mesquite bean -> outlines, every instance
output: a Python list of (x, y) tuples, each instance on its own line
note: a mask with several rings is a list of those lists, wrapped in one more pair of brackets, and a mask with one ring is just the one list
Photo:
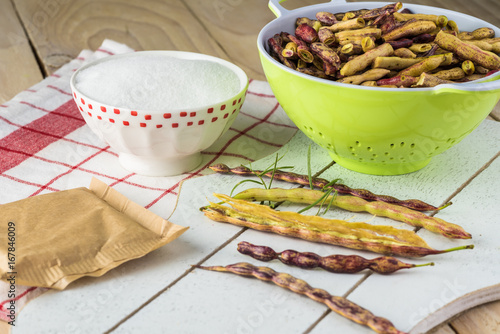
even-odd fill
[(452, 81), (446, 80), (430, 74), (426, 73), (422, 73), (419, 78), (415, 86), (420, 87), (434, 87), (441, 84), (450, 84), (454, 82)]
[(398, 75), (396, 76), (390, 78), (382, 79), (381, 79), (377, 81), (377, 85), (380, 86), (394, 85), (398, 87), (410, 87), (418, 82), (418, 78), (412, 76)]
[(332, 45), (335, 41), (335, 34), (330, 30), (326, 27), (321, 27), (318, 31), (318, 37), (321, 42), (328, 46), (328, 45)]
[(328, 12), (324, 11), (320, 11), (322, 12), (317, 12), (316, 15), (315, 15), (318, 21), (325, 25), (330, 26), (338, 22), (338, 21), (333, 13)]
[(295, 68), (295, 64), (288, 59), (283, 56), (283, 49), (281, 45), (282, 43), (281, 35), (277, 34), (268, 40), (268, 43), (271, 49), (281, 62), (287, 66), (291, 68)]
[(366, 81), (375, 81), (383, 77), (389, 73), (390, 71), (386, 69), (371, 69), (361, 74), (345, 77), (337, 82), (355, 84), (360, 84)]
[(359, 18), (356, 18), (344, 21), (340, 21), (328, 27), (332, 32), (336, 32), (345, 30), (358, 29), (362, 28), (365, 26), (365, 22), (363, 19), (358, 17)]
[(419, 265), (406, 263), (399, 260), (393, 257), (379, 257), (372, 259), (368, 259), (355, 255), (331, 255), (324, 257), (311, 252), (300, 252), (293, 250), (287, 250), (277, 253), (271, 247), (254, 245), (248, 242), (243, 241), (238, 243), (237, 250), (241, 253), (250, 256), (255, 259), (266, 262), (277, 259), (286, 265), (291, 265), (305, 269), (321, 268), (327, 271), (335, 273), (356, 273), (366, 269), (382, 274), (389, 274), (397, 271), (401, 269), (406, 269), (424, 266), (434, 266), (433, 262)]
[(300, 279), (294, 277), (286, 273), (279, 273), (268, 267), (258, 267), (248, 263), (238, 263), (225, 266), (195, 266), (196, 268), (213, 271), (224, 272), (228, 272), (242, 276), (252, 276), (260, 280), (272, 282), (281, 287), (306, 296), (318, 302), (325, 304), (333, 311), (355, 322), (368, 327), (381, 334), (404, 334), (404, 332), (397, 330), (389, 320), (376, 316), (367, 310), (343, 297), (335, 296), (330, 295), (327, 291), (320, 289), (311, 287), (308, 283)]
[(439, 78), (439, 79), (448, 80), (458, 80), (464, 78), (466, 74), (464, 72), (461, 67), (455, 67), (453, 68), (439, 71), (439, 72), (432, 74), (435, 76)]
[(390, 14), (391, 14), (400, 10), (403, 6), (404, 5), (400, 2), (395, 2), (397, 3), (389, 4), (387, 5), (382, 7), (369, 10), (361, 15), (361, 17), (368, 20), (369, 19), (373, 19), (385, 14), (385, 13)]
[(400, 40), (390, 41), (386, 42), (389, 43), (393, 48), (395, 50), (402, 48), (406, 48), (410, 47), (413, 43), (413, 40), (411, 39), (398, 39)]
[(305, 42), (298, 38), (292, 35), (288, 34), (287, 37), (289, 39), (297, 45), (297, 53), (300, 58), (301, 59), (305, 62), (308, 63), (312, 63), (312, 62), (314, 58), (309, 48)]
[(404, 75), (416, 77), (420, 76), (422, 73), (431, 71), (437, 68), (444, 62), (446, 57), (451, 57), (451, 54), (440, 54), (438, 55), (430, 56), (411, 66), (407, 68), (400, 71), (398, 75)]
[(212, 220), (279, 234), (311, 241), (332, 244), (354, 249), (366, 250), (387, 255), (397, 255), (409, 257), (419, 257), (434, 254), (439, 254), (462, 249), (473, 248), (473, 245), (459, 247), (446, 250), (437, 250), (432, 248), (420, 237), (412, 231), (400, 229), (389, 226), (372, 225), (362, 222), (352, 223), (336, 219), (328, 219), (317, 216), (308, 216), (293, 212), (283, 211), (277, 211), (267, 206), (236, 199), (220, 194), (213, 194), (223, 203), (212, 203), (208, 206), (201, 208), (205, 215)]
[(350, 76), (355, 74), (360, 71), (361, 71), (370, 66), (374, 59), (378, 57), (391, 56), (394, 52), (394, 50), (390, 44), (385, 43), (364, 53), (354, 58), (346, 63), (340, 70), (340, 74), (344, 76)]
[(286, 201), (294, 203), (307, 204), (323, 204), (332, 205), (348, 211), (357, 212), (365, 212), (403, 222), (415, 227), (423, 228), (435, 233), (440, 234), (448, 238), (463, 239), (470, 239), (471, 235), (464, 230), (461, 226), (447, 222), (439, 218), (428, 216), (426, 214), (393, 204), (377, 201), (369, 202), (360, 198), (348, 195), (336, 196), (329, 195), (325, 199), (325, 193), (321, 191), (301, 188), (289, 189), (274, 188), (272, 189), (252, 188), (243, 191), (233, 197), (239, 199), (255, 201), (266, 201), (279, 202)]
[(434, 41), (435, 37), (435, 35), (433, 35), (426, 33), (428, 34), (421, 34), (414, 37), (412, 39), (413, 42), (418, 44), (419, 43), (429, 43)]
[(417, 58), (416, 54), (407, 48), (398, 48), (400, 49), (396, 49), (394, 53), (394, 56), (401, 58)]
[(337, 53), (326, 45), (320, 42), (317, 42), (315, 43), (310, 44), (310, 48), (312, 52), (325, 62), (329, 63), (330, 64), (334, 67), (335, 67), (335, 72), (339, 66), (341, 62), (339, 57)]
[[(413, 63), (399, 60), (396, 65), (405, 72), (397, 73), (391, 70), (380, 80), (369, 80), (369, 85), (381, 87), (426, 87), (446, 83), (458, 83), (473, 80), (475, 76), (464, 79), (452, 79), (447, 81), (429, 76), (435, 72), (433, 64), (437, 59), (425, 60), (431, 56), (442, 54), (444, 50), (449, 51), (454, 55), (446, 60), (456, 65), (459, 61), (470, 60), (477, 66), (492, 70), (500, 69), (500, 38), (496, 37), (493, 29), (485, 27), (470, 32), (464, 31), (460, 32), (457, 23), (442, 15), (415, 13), (403, 8), (401, 1), (377, 8), (357, 10), (345, 13), (333, 13), (322, 11), (316, 13), (315, 18), (302, 17), (296, 18), (294, 36), (281, 31), (283, 44), (275, 46), (277, 40), (269, 42), (270, 52), (273, 58), (289, 67), (305, 73), (329, 80), (358, 85), (366, 85), (363, 80), (344, 79), (348, 77), (362, 75), (371, 67), (392, 69), (380, 65), (381, 58), (394, 58), (386, 56), (394, 55), (403, 58), (419, 58), (423, 63), (409, 68)], [(311, 55), (312, 44), (318, 41), (330, 49), (327, 56), (334, 61), (323, 60), (327, 62), (318, 68), (312, 59), (318, 54), (318, 50)], [(412, 84), (405, 80), (404, 85), (388, 84), (385, 80), (401, 75), (410, 76), (420, 80)], [(298, 45), (297, 53), (285, 48), (285, 44), (291, 39)], [(277, 54), (274, 50), (279, 47), (285, 50), (283, 55)], [(439, 66), (444, 67), (451, 64), (443, 63)], [(408, 54), (410, 48), (415, 54)], [(423, 73), (427, 73), (423, 77), (419, 77)], [(365, 39), (370, 36), (372, 40)]]
[(435, 41), (440, 47), (444, 49), (455, 53), (461, 58), (466, 60), (470, 60), (488, 69), (493, 70), (500, 69), (500, 57), (495, 54), (485, 51), (474, 45), (466, 43), (458, 38), (452, 35), (442, 31), (440, 31), (436, 36)]
[(475, 73), (475, 66), (473, 62), (469, 60), (465, 60), (462, 64), (462, 66), (461, 67), (465, 74), (466, 75), (471, 75)]
[(419, 36), (417, 35), (433, 32), (436, 28), (436, 24), (431, 21), (420, 21), (414, 20), (416, 21), (409, 20), (402, 25), (383, 35), (382, 38), (386, 41), (396, 40), (401, 38), (412, 37)]
[(295, 35), (305, 42), (308, 43), (312, 43), (317, 41), (318, 40), (318, 36), (317, 31), (306, 23), (303, 23), (298, 26), (297, 27), (295, 31)]
[[(365, 189), (354, 189), (340, 183), (336, 183), (329, 186), (341, 194), (349, 194), (370, 201), (381, 201), (407, 207), (414, 210), (421, 211), (432, 211), (439, 210), (451, 204), (451, 202), (440, 208), (439, 208), (416, 199), (400, 200), (391, 196), (375, 194)], [(252, 170), (244, 166), (240, 166), (235, 168), (231, 168), (223, 164), (217, 164), (210, 167), (213, 171), (220, 173), (229, 173), (248, 176), (257, 175), (272, 177), (277, 180), (309, 186), (309, 177), (306, 175), (302, 175), (291, 172), (286, 172), (279, 170), (271, 171), (264, 173), (258, 170)], [(320, 178), (313, 178), (312, 183), (314, 187), (321, 189), (325, 188), (330, 183), (328, 180)]]
[(377, 57), (374, 61), (372, 67), (375, 68), (385, 68), (391, 70), (398, 70), (405, 69), (413, 65), (422, 61), (422, 58), (404, 58), (393, 56), (391, 57)]

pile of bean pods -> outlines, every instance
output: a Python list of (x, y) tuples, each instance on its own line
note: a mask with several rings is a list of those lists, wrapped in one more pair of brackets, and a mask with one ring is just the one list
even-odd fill
[(212, 220), (250, 228), (261, 231), (271, 232), (315, 242), (323, 243), (361, 250), (365, 250), (386, 255), (396, 255), (406, 257), (419, 257), (436, 254), (440, 254), (461, 249), (473, 248), (472, 245), (457, 247), (445, 250), (438, 250), (431, 247), (419, 236), (415, 232), (384, 225), (373, 225), (362, 222), (349, 222), (337, 219), (330, 219), (318, 216), (305, 215), (289, 211), (278, 211), (266, 206), (232, 198), (222, 194), (213, 195), (223, 202), (216, 203), (210, 202), (211, 205), (201, 208), (205, 215)]
[(381, 87), (431, 87), (445, 83), (457, 83), (477, 80), (500, 70), (500, 38), (495, 36), (495, 31), (487, 27), (479, 28), (471, 32), (460, 31), (457, 23), (442, 15), (414, 13), (403, 7), (402, 2), (398, 2), (370, 10), (366, 9), (343, 13), (317, 12), (314, 18), (302, 17), (297, 18), (295, 32), (280, 32), (268, 39), (268, 47), (270, 55), (281, 63), (299, 72), (342, 83)]
[[(400, 200), (391, 196), (375, 194), (365, 189), (353, 189), (345, 185), (331, 182), (327, 180), (275, 169), (262, 171), (240, 166), (232, 169), (222, 163), (209, 167), (219, 173), (264, 177), (311, 187), (290, 189), (276, 188), (265, 189), (257, 188), (250, 188), (231, 197), (223, 194), (213, 194), (221, 201), (201, 208), (205, 215), (212, 220), (301, 239), (383, 254), (385, 256), (369, 259), (356, 255), (335, 255), (323, 256), (310, 252), (301, 252), (289, 249), (277, 253), (270, 246), (255, 245), (245, 241), (239, 243), (237, 248), (239, 252), (261, 261), (278, 260), (285, 264), (305, 269), (321, 268), (329, 272), (351, 274), (366, 270), (382, 274), (390, 274), (403, 269), (434, 265), (433, 262), (417, 265), (401, 261), (392, 256), (419, 257), (466, 249), (473, 249), (474, 245), (466, 245), (443, 250), (438, 250), (431, 247), (414, 231), (383, 225), (373, 225), (362, 222), (352, 222), (302, 214), (295, 212), (277, 210), (272, 206), (253, 203), (253, 201), (274, 203), (289, 202), (312, 205), (321, 205), (325, 204), (354, 212), (365, 212), (403, 222), (418, 228), (423, 228), (448, 238), (459, 239), (470, 239), (471, 235), (459, 226), (426, 214), (422, 211), (434, 211), (442, 209), (452, 203), (437, 207), (416, 199)], [(311, 287), (304, 281), (285, 273), (279, 273), (268, 267), (258, 266), (243, 262), (224, 266), (195, 266), (201, 269), (232, 273), (243, 276), (250, 276), (264, 281), (268, 281), (327, 305), (333, 311), (358, 323), (369, 327), (378, 333), (404, 333), (394, 327), (389, 320), (378, 317), (343, 297), (333, 296), (323, 290)]]

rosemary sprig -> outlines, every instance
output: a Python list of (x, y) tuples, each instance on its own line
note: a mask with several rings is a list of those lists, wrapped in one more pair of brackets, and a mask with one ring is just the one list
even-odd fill
[[(278, 166), (278, 162), (286, 155), (284, 154), (280, 157), (277, 152), (274, 162), (268, 167), (261, 171), (255, 172), (251, 165), (248, 168), (253, 174), (259, 178), (259, 182), (253, 179), (246, 179), (239, 182), (233, 187), (229, 195), (232, 196), (237, 187), (238, 187), (242, 184), (249, 182), (255, 183), (261, 185), (265, 189), (269, 189), (271, 188), (275, 173), (277, 170), (286, 169), (293, 169), (293, 166)], [(270, 179), (269, 184), (266, 184), (264, 177), (270, 172), (272, 173)]]

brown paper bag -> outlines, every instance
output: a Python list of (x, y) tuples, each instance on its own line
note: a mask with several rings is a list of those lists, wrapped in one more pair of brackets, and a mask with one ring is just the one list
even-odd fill
[(89, 188), (79, 188), (41, 195), (6, 204), (0, 206), (0, 278), (14, 284), (64, 289), (69, 283), (83, 276), (97, 277), (129, 260), (141, 257), (177, 238), (187, 229), (169, 222), (128, 199), (120, 193), (94, 178)]

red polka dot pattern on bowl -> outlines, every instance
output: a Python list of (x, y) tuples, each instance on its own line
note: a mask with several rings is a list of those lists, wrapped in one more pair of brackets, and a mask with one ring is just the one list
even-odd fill
[[(167, 128), (180, 128), (185, 127), (198, 126), (221, 121), (225, 122), (240, 110), (243, 104), (246, 94), (246, 90), (245, 93), (235, 97), (234, 99), (202, 110), (192, 111), (169, 112), (153, 114), (149, 113), (147, 114), (134, 110), (129, 111), (128, 109), (105, 106), (93, 101), (90, 103), (83, 98), (74, 93), (74, 99), (79, 108), (80, 112), (87, 115), (95, 120), (103, 121), (126, 127), (154, 128), (158, 129)], [(229, 113), (226, 109), (230, 109)]]

